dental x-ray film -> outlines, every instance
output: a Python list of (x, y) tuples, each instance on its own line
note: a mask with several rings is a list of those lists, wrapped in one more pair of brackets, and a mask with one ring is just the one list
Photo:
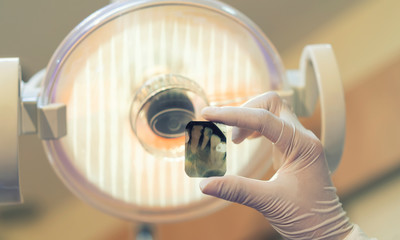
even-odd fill
[(227, 154), (226, 149), (226, 126), (222, 124), (205, 121), (191, 121), (186, 125), (185, 144), (185, 172), (190, 177), (200, 177), (223, 176), (226, 172), (226, 158)]

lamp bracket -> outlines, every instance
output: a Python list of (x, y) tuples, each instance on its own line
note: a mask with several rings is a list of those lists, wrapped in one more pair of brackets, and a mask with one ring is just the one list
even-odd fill
[(21, 108), (21, 135), (28, 134), (38, 134), (39, 138), (44, 140), (57, 139), (66, 135), (66, 105), (64, 104), (56, 103), (42, 106), (38, 106), (37, 103), (38, 97), (40, 93), (40, 86), (44, 79), (46, 73), (45, 69), (43, 69), (35, 74), (28, 82), (24, 84), (21, 82), (22, 87)]

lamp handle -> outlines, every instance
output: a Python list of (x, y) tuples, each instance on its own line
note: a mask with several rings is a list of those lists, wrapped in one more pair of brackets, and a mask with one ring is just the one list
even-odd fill
[(313, 113), (319, 96), (320, 96), (321, 112), (321, 141), (324, 147), (325, 153), (329, 168), (331, 172), (335, 171), (339, 164), (343, 152), (345, 135), (345, 109), (344, 94), (338, 67), (334, 53), (330, 44), (319, 44), (317, 45), (309, 45), (304, 48), (302, 54), (300, 61), (300, 70), (299, 75), (301, 86), (294, 87), (295, 91), (295, 111), (298, 116), (309, 116)]

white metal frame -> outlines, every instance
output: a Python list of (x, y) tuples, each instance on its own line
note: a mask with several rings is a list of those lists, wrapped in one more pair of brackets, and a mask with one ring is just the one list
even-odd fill
[(0, 139), (0, 204), (21, 203), (22, 201), (22, 196), (20, 191), (18, 159), (18, 141), (20, 120), (19, 115), (20, 107), (20, 67), (18, 58), (0, 58)]

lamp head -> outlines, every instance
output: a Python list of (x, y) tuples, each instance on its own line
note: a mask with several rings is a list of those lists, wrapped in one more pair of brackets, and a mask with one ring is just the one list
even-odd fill
[[(187, 177), (184, 171), (184, 131), (187, 121), (200, 119), (200, 110), (206, 105), (238, 105), (250, 97), (272, 90), (282, 89), (285, 77), (280, 59), (273, 46), (253, 22), (232, 7), (217, 1), (204, 0), (182, 1), (149, 0), (145, 1), (124, 1), (107, 6), (88, 17), (71, 32), (57, 49), (49, 63), (46, 76), (38, 103), (39, 107), (59, 102), (66, 106), (66, 118), (67, 134), (63, 138), (43, 140), (43, 144), (53, 166), (59, 176), (74, 193), (92, 205), (109, 213), (127, 219), (148, 222), (178, 221), (209, 213), (224, 205), (223, 201), (202, 195), (198, 185), (200, 179)], [(256, 178), (262, 177), (270, 166), (271, 144), (262, 138), (245, 142), (235, 148), (228, 142), (227, 173)]]

